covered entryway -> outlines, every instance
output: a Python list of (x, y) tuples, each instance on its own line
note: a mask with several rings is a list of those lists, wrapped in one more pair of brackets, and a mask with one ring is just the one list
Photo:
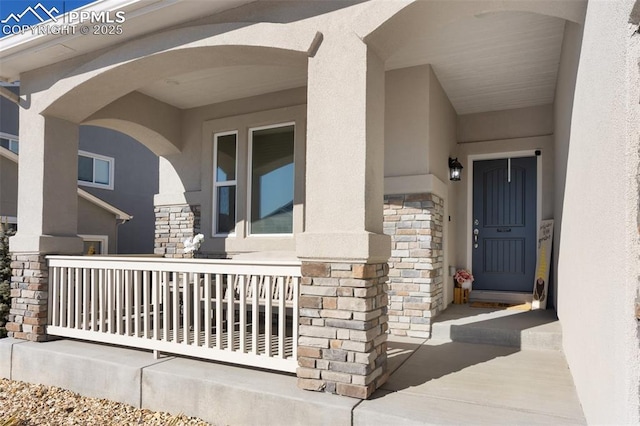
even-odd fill
[(481, 290), (531, 292), (536, 261), (536, 205), (537, 157), (508, 158), (475, 161), (473, 165), (473, 230), (472, 263), (475, 280), (474, 289)]

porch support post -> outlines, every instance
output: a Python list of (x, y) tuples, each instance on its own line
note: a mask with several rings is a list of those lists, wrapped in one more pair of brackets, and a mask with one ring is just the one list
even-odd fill
[(386, 285), (390, 252), (390, 238), (383, 234), (384, 122), (384, 69), (382, 60), (354, 33), (326, 34), (317, 54), (309, 60), (305, 224), (305, 232), (297, 237), (297, 255), (303, 261), (300, 297), (300, 322), (298, 346), (298, 386), (304, 389), (329, 392), (364, 399), (368, 398), (387, 378), (386, 342), (387, 320), (387, 304)]
[(10, 249), (12, 253), (12, 269), (11, 290), (12, 302), (7, 329), (11, 337), (35, 341), (46, 340), (47, 307), (48, 299), (48, 271), (45, 259), (46, 254), (81, 254), (83, 246), (82, 241), (77, 235), (77, 178), (78, 128), (76, 124), (55, 118), (46, 118), (30, 110), (20, 109), (20, 144), (18, 190), (18, 233), (10, 239)]

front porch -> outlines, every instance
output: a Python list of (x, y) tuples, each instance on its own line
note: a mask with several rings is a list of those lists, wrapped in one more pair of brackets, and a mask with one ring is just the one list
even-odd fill
[[(430, 340), (390, 336), (387, 353), (391, 374), (387, 382), (367, 401), (323, 393), (308, 393), (296, 388), (294, 376), (180, 357), (164, 356), (156, 360), (151, 352), (72, 340), (64, 340), (40, 343), (9, 339), (0, 340), (0, 377), (64, 387), (84, 395), (120, 401), (139, 407), (197, 416), (214, 424), (410, 424), (586, 424), (570, 373), (561, 351), (544, 348), (513, 346), (514, 340), (493, 340), (493, 344), (460, 342), (455, 332), (447, 336), (435, 327), (433, 332), (439, 334)], [(559, 333), (559, 325), (552, 313), (527, 312), (481, 309), (461, 305), (450, 307), (440, 316), (451, 325), (473, 329), (482, 328), (494, 336), (514, 332), (522, 335), (542, 329), (554, 334)], [(45, 361), (56, 368), (40, 369)], [(287, 414), (283, 415), (282, 407), (287, 407)]]

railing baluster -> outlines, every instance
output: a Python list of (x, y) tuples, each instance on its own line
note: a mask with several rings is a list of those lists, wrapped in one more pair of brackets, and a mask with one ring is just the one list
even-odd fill
[(293, 312), (292, 335), (292, 359), (297, 361), (297, 351), (298, 345), (297, 341), (299, 334), (299, 294), (300, 277), (293, 277)]
[(247, 310), (246, 298), (245, 275), (239, 275), (239, 338), (239, 350), (242, 354), (246, 352), (245, 348), (246, 344), (246, 308)]
[(208, 273), (204, 275), (204, 329), (204, 343), (205, 347), (210, 348), (211, 346), (211, 323), (212, 317), (211, 313), (212, 309), (211, 300), (211, 274)]
[(97, 271), (98, 279), (98, 297), (98, 321), (99, 331), (103, 333), (105, 332), (105, 324), (106, 302), (106, 272), (103, 268)]
[(279, 302), (278, 323), (278, 356), (281, 358), (285, 358), (284, 350), (285, 346), (286, 328), (285, 307), (285, 303), (286, 277), (282, 276), (278, 277), (279, 291), (278, 304)]
[(80, 283), (81, 279), (81, 268), (75, 268), (74, 271), (73, 289), (74, 293), (73, 302), (73, 313), (72, 317), (73, 323), (72, 327), (78, 329), (79, 329), (81, 324), (81, 320), (80, 313), (81, 309), (82, 293), (81, 295), (82, 288)]
[(123, 281), (122, 270), (119, 269), (114, 271), (115, 277), (116, 310), (115, 314), (116, 328), (116, 333), (121, 336), (122, 333), (123, 323), (122, 319), (123, 311)]
[(161, 289), (161, 280), (159, 271), (152, 271), (152, 281), (153, 315), (153, 340), (159, 340), (160, 338), (159, 332), (160, 326), (160, 311)]
[(260, 330), (260, 316), (259, 307), (260, 287), (260, 283), (261, 277), (253, 275), (251, 279), (252, 293), (251, 291), (252, 297), (252, 353), (256, 355), (259, 353), (259, 343), (258, 339)]
[(141, 302), (141, 271), (133, 271), (134, 301), (134, 311), (133, 330), (134, 336), (139, 337), (141, 329), (141, 312), (140, 308)]
[(141, 306), (143, 318), (143, 333), (142, 337), (146, 339), (150, 337), (150, 286), (150, 272), (145, 270), (146, 271), (142, 271), (142, 304)]
[(97, 330), (97, 317), (99, 309), (98, 308), (98, 282), (96, 276), (96, 269), (91, 268), (90, 273), (90, 289), (91, 287), (90, 296), (90, 328), (93, 332)]
[(108, 334), (116, 334), (115, 325), (115, 304), (116, 296), (115, 292), (116, 288), (116, 271), (112, 269), (107, 271), (106, 280), (107, 278), (107, 306), (106, 313), (107, 311)]
[(237, 279), (237, 275), (233, 274), (228, 274), (227, 277), (227, 345), (227, 350), (234, 351), (234, 344), (235, 312), (235, 280)]
[(216, 274), (216, 291), (215, 295), (216, 301), (216, 349), (223, 349), (222, 345), (223, 325), (223, 287), (222, 278), (221, 274)]
[(201, 325), (200, 322), (201, 310), (200, 295), (201, 297), (200, 288), (200, 274), (196, 273), (192, 273), (193, 284), (192, 288), (193, 296), (193, 341), (192, 343), (196, 346), (200, 346), (200, 329)]
[(189, 296), (189, 292), (191, 289), (191, 284), (189, 278), (190, 273), (182, 273), (182, 315), (183, 343), (187, 345), (190, 343), (190, 334), (191, 322), (190, 317), (191, 309), (190, 307), (192, 299)]
[(81, 328), (79, 324), (79, 328), (86, 330), (90, 329), (89, 328), (89, 302), (90, 298), (89, 277), (89, 269), (85, 268), (82, 268), (82, 288), (81, 311), (80, 315), (81, 323)]
[(265, 298), (265, 351), (265, 355), (270, 357), (272, 353), (271, 342), (272, 308), (272, 303), (271, 277), (265, 276), (264, 286)]
[(49, 301), (49, 323), (54, 326), (60, 326), (59, 312), (60, 310), (59, 306), (60, 300), (59, 277), (60, 268), (54, 267), (50, 269), (50, 279), (51, 297)]
[(171, 311), (172, 316), (173, 320), (173, 343), (180, 343), (179, 335), (180, 323), (180, 305), (179, 280), (179, 273), (175, 272), (172, 272), (172, 289), (173, 301)]
[(126, 270), (123, 271), (124, 291), (124, 317), (123, 315), (124, 323), (124, 333), (127, 337), (131, 335), (131, 327), (132, 305), (131, 306), (132, 298), (131, 296), (132, 292), (132, 271)]

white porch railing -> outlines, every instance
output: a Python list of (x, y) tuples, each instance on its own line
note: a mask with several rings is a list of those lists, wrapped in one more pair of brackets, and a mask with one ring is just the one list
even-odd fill
[(139, 257), (115, 257), (49, 256), (49, 322), (47, 333), (54, 335), (127, 346), (290, 372), (295, 372), (297, 366), (298, 306), (300, 267), (299, 262), (244, 262), (229, 260), (174, 259)]

